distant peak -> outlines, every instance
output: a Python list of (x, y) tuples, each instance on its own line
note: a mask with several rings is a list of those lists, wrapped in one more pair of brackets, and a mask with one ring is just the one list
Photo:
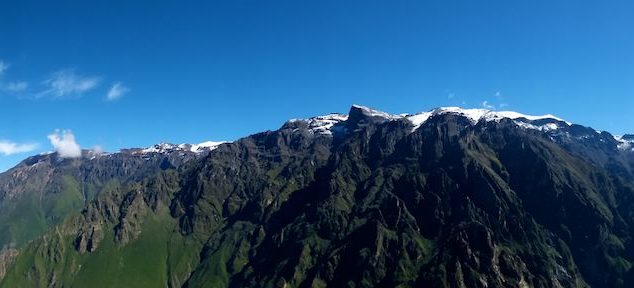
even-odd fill
[(364, 106), (354, 104), (350, 109), (348, 121), (346, 122), (346, 126), (350, 129), (354, 130), (362, 126), (370, 124), (377, 124), (386, 122), (401, 118), (401, 116), (394, 115)]
[(437, 108), (424, 112), (413, 114), (392, 114), (361, 105), (353, 104), (350, 109), (348, 115), (335, 113), (304, 119), (291, 119), (286, 123), (291, 123), (302, 122), (311, 131), (318, 134), (328, 135), (332, 135), (332, 128), (337, 126), (340, 123), (345, 122), (345, 126), (352, 129), (371, 123), (380, 123), (402, 119), (408, 121), (413, 124), (415, 130), (433, 116), (448, 114), (458, 115), (466, 118), (475, 124), (482, 120), (487, 121), (498, 121), (502, 119), (507, 118), (515, 121), (517, 125), (523, 128), (535, 129), (544, 131), (558, 129), (560, 125), (569, 126), (573, 124), (551, 114), (537, 116), (524, 114), (513, 111), (500, 111), (478, 108), (444, 107)]
[(352, 116), (356, 114), (360, 114), (367, 117), (373, 117), (386, 119), (386, 120), (399, 118), (398, 116), (370, 108), (369, 107), (355, 104), (353, 104), (349, 112), (350, 116)]
[(328, 135), (332, 135), (332, 128), (336, 125), (349, 119), (348, 115), (336, 113), (332, 113), (330, 114), (313, 117), (306, 119), (292, 119), (287, 122), (295, 126), (297, 122), (305, 124), (308, 130), (316, 134)]
[(206, 141), (201, 143), (195, 144), (184, 143), (179, 145), (168, 143), (163, 142), (159, 143), (147, 148), (140, 149), (136, 152), (137, 154), (156, 153), (167, 153), (179, 151), (184, 152), (188, 152), (199, 153), (211, 151), (215, 149), (219, 146), (227, 142), (222, 141), (218, 142), (212, 141)]
[[(499, 121), (502, 119), (507, 118), (515, 121), (517, 125), (523, 128), (527, 128), (541, 130), (553, 130), (558, 129), (560, 124), (569, 126), (572, 124), (550, 114), (539, 116), (528, 115), (512, 111), (496, 111), (487, 109), (475, 108), (447, 107), (439, 107), (426, 112), (423, 112), (411, 115), (407, 115), (404, 117), (413, 124), (415, 130), (433, 116), (439, 115), (450, 114), (458, 115), (466, 118), (475, 124), (481, 121)], [(529, 122), (535, 121), (540, 122), (547, 120), (553, 120), (560, 123), (543, 123), (540, 125), (534, 125), (521, 120), (523, 119)]]
[(628, 151), (626, 150), (634, 151), (634, 135), (628, 134), (626, 134), (621, 136), (617, 135), (613, 138), (618, 142), (617, 147), (619, 150)]
[(360, 105), (355, 104), (351, 106), (350, 115), (355, 112), (360, 113), (366, 116), (379, 117), (386, 119), (392, 119), (407, 118), (418, 115), (426, 115), (455, 114), (461, 115), (466, 117), (473, 121), (477, 122), (483, 119), (489, 120), (496, 119), (507, 118), (515, 120), (523, 118), (531, 121), (549, 119), (565, 122), (565, 120), (551, 114), (549, 114), (538, 116), (524, 114), (513, 111), (500, 111), (478, 108), (465, 108), (452, 106), (446, 107), (439, 107), (429, 111), (412, 114), (399, 114), (397, 115), (391, 114)]
[(538, 116), (523, 114), (518, 112), (512, 111), (499, 111), (486, 109), (476, 108), (447, 107), (441, 107), (431, 110), (437, 114), (450, 113), (460, 114), (468, 117), (477, 122), (478, 121), (484, 118), (488, 120), (495, 119), (507, 118), (515, 120), (523, 118), (531, 121), (547, 119), (553, 119), (559, 121), (565, 122), (564, 120), (551, 114), (549, 114)]
[(619, 137), (623, 140), (630, 141), (634, 141), (634, 134), (626, 134), (622, 136)]

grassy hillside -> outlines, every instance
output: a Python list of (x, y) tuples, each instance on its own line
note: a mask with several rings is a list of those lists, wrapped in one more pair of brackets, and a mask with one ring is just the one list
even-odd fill
[[(397, 121), (373, 124), (361, 119), (341, 131), (350, 131), (333, 138), (308, 132), (296, 123), (278, 131), (257, 134), (223, 146), (203, 158), (180, 169), (145, 175), (136, 182), (107, 181), (83, 209), (22, 248), (14, 265), (9, 267), (0, 287), (396, 287), (634, 287), (632, 228), (634, 224), (634, 185), (626, 178), (606, 168), (558, 144), (545, 134), (519, 128), (509, 120), (475, 125), (462, 117), (449, 115), (433, 118), (413, 132), (410, 124)], [(37, 198), (25, 203), (42, 203), (10, 211), (28, 213), (23, 220), (42, 230), (64, 213), (72, 213), (80, 196), (74, 182), (65, 178), (62, 191), (45, 204)], [(620, 152), (606, 149), (604, 157), (618, 159)], [(605, 143), (605, 139), (597, 139), (588, 145)]]
[(40, 235), (48, 229), (58, 223), (71, 213), (78, 212), (83, 207), (84, 201), (78, 182), (70, 176), (64, 176), (61, 180), (59, 191), (53, 191), (51, 194), (44, 191), (31, 191), (20, 197), (15, 200), (3, 201), (0, 207), (0, 248), (6, 245), (11, 246), (22, 247), (26, 242), (35, 238)]
[(63, 235), (63, 226), (70, 225), (71, 221), (51, 231), (26, 248), (0, 284), (0, 287), (47, 287), (55, 284), (67, 287), (164, 287), (171, 281), (175, 284), (181, 283), (190, 271), (187, 267), (193, 267), (197, 260), (197, 250), (200, 246), (186, 241), (176, 230), (176, 221), (164, 212), (159, 215), (151, 213), (143, 224), (142, 232), (136, 240), (123, 247), (119, 247), (114, 240), (114, 231), (108, 228), (101, 246), (95, 252), (88, 254), (80, 254), (72, 247), (73, 238)]

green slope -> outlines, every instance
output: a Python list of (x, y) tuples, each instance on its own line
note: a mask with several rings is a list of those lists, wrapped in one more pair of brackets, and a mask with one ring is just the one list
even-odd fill
[(80, 254), (72, 247), (72, 238), (62, 235), (63, 226), (56, 228), (26, 248), (0, 284), (0, 287), (48, 287), (52, 283), (66, 287), (166, 287), (169, 280), (178, 285), (190, 271), (186, 267), (192, 267), (197, 261), (197, 252), (200, 245), (189, 243), (176, 230), (176, 221), (164, 212), (160, 215), (152, 214), (148, 216), (142, 228), (142, 232), (136, 240), (123, 247), (119, 247), (115, 242), (112, 229), (108, 229), (100, 247), (92, 253)]
[(29, 192), (22, 196), (14, 200), (3, 201), (0, 207), (0, 247), (7, 245), (21, 247), (28, 241), (33, 239), (40, 235), (48, 229), (63, 220), (66, 216), (79, 211), (83, 206), (84, 202), (79, 185), (76, 180), (69, 176), (64, 176), (61, 180), (60, 190), (53, 193), (46, 193), (45, 191), (33, 192)]
[[(347, 127), (347, 136), (338, 140), (307, 133), (299, 126), (258, 134), (221, 147), (185, 168), (149, 175), (133, 183), (108, 182), (83, 210), (25, 246), (1, 283), (0, 287), (572, 287), (633, 287), (634, 240), (634, 187), (629, 179), (558, 145), (547, 135), (521, 129), (507, 121), (472, 126), (465, 118), (450, 115), (432, 119), (413, 133), (409, 124), (396, 121)], [(66, 213), (72, 209), (76, 191), (68, 188), (64, 202), (41, 208), (25, 205), (24, 213)], [(32, 225), (49, 222), (33, 216)], [(617, 152), (606, 150), (605, 157), (618, 157)]]

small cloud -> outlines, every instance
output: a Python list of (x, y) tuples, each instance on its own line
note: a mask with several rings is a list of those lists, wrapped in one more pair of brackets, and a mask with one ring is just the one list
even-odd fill
[(28, 82), (22, 81), (18, 81), (16, 82), (11, 82), (3, 86), (2, 89), (9, 92), (13, 93), (17, 93), (24, 92), (29, 86)]
[(111, 88), (109, 90), (107, 94), (106, 99), (109, 101), (113, 101), (118, 99), (122, 97), (127, 93), (128, 93), (130, 89), (122, 84), (121, 82), (116, 82), (118, 83), (113, 84)]
[(101, 80), (99, 77), (78, 75), (72, 69), (67, 69), (65, 70), (61, 70), (54, 73), (41, 84), (46, 86), (45, 90), (36, 95), (37, 98), (50, 97), (57, 99), (70, 98), (79, 98), (85, 93), (97, 87)]
[(91, 149), (93, 153), (98, 154), (103, 154), (104, 152), (104, 151), (103, 147), (99, 145), (96, 145)]
[(80, 146), (76, 143), (74, 134), (69, 130), (65, 130), (61, 131), (57, 130), (48, 136), (51, 144), (60, 157), (65, 158), (76, 158), (81, 156), (81, 150)]
[(510, 105), (506, 103), (503, 103), (499, 104), (500, 109), (501, 108), (505, 108), (509, 106)]
[(501, 91), (496, 91), (495, 93), (495, 97), (498, 99), (503, 99), (503, 97)]
[(24, 153), (34, 151), (38, 146), (39, 145), (31, 143), (27, 144), (19, 144), (11, 141), (5, 140), (0, 140), (0, 154), (7, 156), (20, 153)]
[(486, 109), (495, 109), (495, 106), (491, 104), (487, 101), (483, 101), (481, 104), (482, 107)]
[(450, 100), (455, 98), (456, 94), (452, 90), (447, 88), (448, 89), (445, 89), (443, 93), (446, 95), (447, 99), (449, 99)]
[(10, 66), (10, 65), (2, 60), (0, 60), (0, 77)]

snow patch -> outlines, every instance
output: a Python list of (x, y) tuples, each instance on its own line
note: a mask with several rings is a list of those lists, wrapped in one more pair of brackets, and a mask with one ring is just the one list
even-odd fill
[(221, 142), (207, 141), (201, 143), (195, 144), (191, 144), (185, 143), (177, 145), (168, 143), (162, 143), (156, 144), (150, 147), (143, 149), (138, 152), (139, 154), (156, 153), (169, 153), (177, 151), (186, 152), (201, 153), (211, 151), (215, 149), (222, 144), (226, 143), (228, 142)]
[(159, 143), (147, 148), (141, 150), (141, 153), (145, 154), (148, 153), (164, 153), (173, 151), (177, 146), (173, 144), (165, 143)]
[[(391, 114), (359, 105), (353, 105), (353, 108), (358, 109), (364, 116), (371, 117), (378, 117), (390, 121), (400, 120), (403, 119), (410, 122), (413, 126), (412, 131), (416, 130), (432, 117), (445, 114), (452, 114), (461, 116), (466, 118), (474, 125), (481, 121), (494, 121), (498, 122), (503, 119), (513, 119), (515, 124), (525, 129), (532, 129), (540, 131), (549, 132), (565, 127), (565, 125), (571, 126), (571, 123), (551, 114), (537, 116), (524, 114), (512, 111), (496, 111), (478, 108), (472, 109), (468, 109), (457, 107), (443, 107), (424, 112), (413, 114)], [(289, 122), (301, 121), (307, 124), (309, 130), (315, 134), (332, 135), (332, 128), (339, 123), (348, 120), (348, 115), (335, 113), (306, 119), (293, 119)], [(542, 121), (537, 126), (535, 122), (540, 120), (553, 120), (551, 121)]]
[(572, 124), (550, 114), (539, 116), (527, 115), (512, 111), (494, 111), (486, 109), (465, 109), (458, 107), (443, 107), (428, 111), (404, 117), (414, 125), (414, 130), (418, 129), (423, 123), (433, 116), (445, 114), (454, 114), (462, 116), (470, 120), (473, 125), (481, 121), (499, 121), (505, 118), (516, 120), (515, 123), (521, 123), (521, 126), (525, 128), (536, 129), (542, 131), (551, 131), (559, 128), (557, 124), (553, 123), (537, 126), (521, 121), (523, 119), (530, 121), (549, 119), (565, 122), (566, 124), (571, 125)]
[(629, 151), (627, 150), (634, 152), (634, 140), (630, 139), (624, 139), (623, 136), (617, 135), (613, 138), (618, 142), (617, 147), (618, 149), (624, 151)]
[(434, 110), (434, 115), (451, 114), (456, 114), (467, 118), (474, 124), (478, 122), (486, 116), (491, 111), (486, 109), (465, 109), (457, 107), (442, 107)]
[(519, 121), (514, 121), (515, 124), (522, 128), (529, 129), (537, 130), (545, 132), (553, 131), (558, 129), (560, 128), (557, 124), (553, 123), (548, 123), (544, 125), (540, 125), (540, 126), (530, 124), (525, 122)]
[(333, 126), (348, 119), (348, 115), (335, 113), (314, 117), (307, 119), (293, 119), (289, 122), (297, 122), (299, 121), (304, 122), (307, 124), (309, 131), (310, 131), (316, 134), (327, 135), (333, 135), (331, 130)]
[(516, 119), (524, 118), (531, 121), (546, 119), (553, 119), (559, 121), (566, 122), (569, 126), (573, 124), (551, 114), (548, 114), (539, 116), (527, 115), (512, 111), (489, 111), (492, 113), (498, 116), (503, 118)]
[(417, 114), (404, 117), (409, 121), (415, 126), (414, 130), (415, 130), (419, 127), (425, 122), (432, 116), (433, 116), (433, 112), (425, 112)]
[(178, 147), (184, 150), (187, 150), (191, 152), (197, 153), (201, 153), (207, 151), (211, 151), (217, 148), (218, 146), (227, 142), (222, 141), (220, 142), (208, 141), (197, 144), (188, 144), (186, 143), (178, 145)]
[(401, 118), (403, 118), (397, 115), (394, 115), (384, 112), (372, 109), (368, 107), (355, 104), (351, 106), (353, 107), (361, 110), (364, 115), (372, 117), (378, 117), (390, 120)]

